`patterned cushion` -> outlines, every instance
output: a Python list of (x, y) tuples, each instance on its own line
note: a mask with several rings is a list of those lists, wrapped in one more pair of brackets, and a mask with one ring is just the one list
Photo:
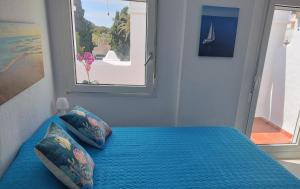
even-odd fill
[(61, 119), (65, 121), (68, 129), (81, 139), (83, 141), (89, 144), (98, 148), (102, 148), (104, 146), (106, 138), (112, 133), (112, 131), (108, 124), (105, 122), (100, 118), (94, 114), (88, 111), (81, 107), (77, 106), (76, 106), (68, 113), (62, 116), (61, 115)]
[(93, 177), (94, 163), (92, 159), (88, 153), (73, 139), (60, 127), (53, 122), (49, 127), (47, 132), (45, 136), (35, 147), (35, 151), (37, 155), (47, 168), (63, 183), (67, 186), (72, 189), (93, 189)]

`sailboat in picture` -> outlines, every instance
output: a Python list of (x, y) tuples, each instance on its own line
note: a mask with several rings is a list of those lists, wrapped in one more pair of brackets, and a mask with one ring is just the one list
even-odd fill
[(207, 45), (213, 43), (215, 40), (215, 29), (212, 23), (211, 23), (209, 31), (207, 38), (203, 40), (203, 45)]

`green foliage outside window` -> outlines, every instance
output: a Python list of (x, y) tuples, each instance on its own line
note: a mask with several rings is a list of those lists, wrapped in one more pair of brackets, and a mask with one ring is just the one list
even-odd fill
[(123, 60), (127, 60), (127, 62), (130, 58), (130, 16), (128, 13), (128, 7), (126, 7), (122, 9), (120, 13), (118, 12), (116, 13), (113, 26), (112, 25), (111, 31), (112, 35), (111, 46), (115, 51), (122, 61)]
[(109, 28), (102, 26), (97, 26), (84, 18), (84, 14), (85, 10), (83, 9), (81, 4), (81, 0), (74, 0), (74, 4), (76, 7), (75, 16), (74, 14), (75, 20), (76, 39), (77, 53), (82, 54), (85, 52), (92, 52), (95, 46), (97, 46), (99, 42), (102, 44), (106, 44), (110, 46), (111, 50), (115, 51), (118, 57), (123, 61), (130, 61), (130, 16), (128, 12), (128, 7), (123, 8), (120, 12), (116, 12), (113, 22), (113, 27)]

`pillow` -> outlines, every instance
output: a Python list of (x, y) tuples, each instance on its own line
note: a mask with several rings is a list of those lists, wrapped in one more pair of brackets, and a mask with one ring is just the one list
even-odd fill
[(67, 186), (72, 189), (93, 189), (93, 177), (94, 163), (92, 159), (88, 153), (73, 139), (60, 127), (53, 122), (49, 127), (47, 132), (45, 136), (35, 147), (35, 151), (37, 155), (43, 163), (61, 182)]
[(60, 117), (61, 119), (65, 121), (68, 129), (75, 134), (78, 138), (87, 143), (98, 148), (102, 148), (104, 146), (106, 138), (112, 133), (112, 131), (108, 124), (101, 119), (101, 118), (79, 106), (76, 106), (68, 113)]

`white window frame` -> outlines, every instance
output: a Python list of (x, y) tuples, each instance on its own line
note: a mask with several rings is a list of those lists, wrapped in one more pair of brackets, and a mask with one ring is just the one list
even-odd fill
[[(146, 43), (145, 74), (145, 85), (130, 85), (108, 84), (91, 85), (87, 84), (76, 84), (76, 54), (75, 46), (76, 42), (76, 37), (74, 34), (75, 28), (73, 8), (73, 0), (69, 0), (69, 7), (70, 23), (72, 39), (73, 64), (68, 64), (68, 74), (66, 79), (68, 83), (68, 93), (103, 93), (119, 95), (144, 95), (148, 96), (153, 94), (156, 84), (156, 43), (157, 9), (157, 0), (147, 0), (147, 10), (146, 33)], [(131, 1), (144, 2), (144, 0), (128, 0)]]

